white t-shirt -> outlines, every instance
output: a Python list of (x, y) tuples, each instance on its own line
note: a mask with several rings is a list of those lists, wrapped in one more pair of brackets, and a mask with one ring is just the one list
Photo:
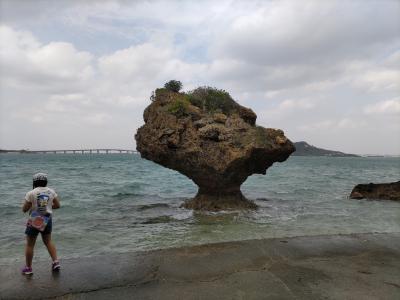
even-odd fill
[(47, 187), (38, 187), (26, 193), (25, 200), (28, 202), (32, 203), (31, 210), (30, 208), (29, 214), (36, 210), (36, 211), (42, 215), (47, 214), (52, 214), (52, 209), (53, 201), (57, 196), (56, 192), (52, 189)]

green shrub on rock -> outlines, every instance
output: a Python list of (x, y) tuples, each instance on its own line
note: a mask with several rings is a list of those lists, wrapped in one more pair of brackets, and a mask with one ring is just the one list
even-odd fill
[(188, 114), (188, 108), (190, 104), (186, 96), (182, 96), (184, 97), (179, 97), (175, 99), (172, 103), (169, 104), (167, 109), (170, 113), (175, 115), (177, 118), (182, 117)]
[(164, 86), (166, 89), (177, 93), (178, 92), (180, 91), (182, 87), (182, 83), (179, 81), (175, 80), (171, 80), (167, 82)]
[(231, 96), (230, 96), (228, 92), (214, 88), (210, 87), (200, 87), (188, 93), (188, 97), (191, 104), (196, 106), (210, 113), (215, 112), (221, 112), (225, 114), (230, 114), (231, 111), (235, 109), (235, 103)]

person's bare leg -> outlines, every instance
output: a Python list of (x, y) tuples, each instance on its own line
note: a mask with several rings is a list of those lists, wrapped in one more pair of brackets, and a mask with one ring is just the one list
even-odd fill
[(43, 242), (47, 248), (48, 251), (53, 261), (53, 262), (57, 260), (57, 255), (55, 245), (52, 243), (51, 238), (51, 234), (45, 234), (47, 235), (42, 235), (42, 238)]
[(26, 267), (32, 267), (32, 263), (34, 251), (34, 248), (37, 236), (32, 236), (26, 235), (26, 241), (27, 241), (25, 249)]

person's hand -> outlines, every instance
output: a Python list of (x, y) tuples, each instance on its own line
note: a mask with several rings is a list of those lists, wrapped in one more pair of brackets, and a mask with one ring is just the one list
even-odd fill
[(30, 210), (32, 206), (32, 203), (25, 200), (23, 205), (22, 210), (24, 213)]
[(59, 197), (53, 199), (52, 207), (53, 209), (57, 209), (60, 208), (60, 202), (58, 198)]

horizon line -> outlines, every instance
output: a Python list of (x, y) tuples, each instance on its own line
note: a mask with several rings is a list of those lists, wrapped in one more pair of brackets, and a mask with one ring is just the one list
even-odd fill
[[(64, 152), (62, 151), (70, 152), (77, 151), (75, 152), (88, 151), (127, 151), (139, 153), (136, 149), (113, 148), (84, 148), (76, 149), (78, 148), (72, 149), (47, 149), (33, 150), (28, 148), (26, 149), (6, 149), (0, 148), (0, 152), (10, 152), (8, 153), (17, 152), (29, 152), (33, 153), (44, 152)], [(390, 156), (394, 157), (399, 156), (400, 158), (400, 153), (395, 154), (385, 153), (384, 154), (380, 153), (350, 153), (355, 155), (364, 156)]]

